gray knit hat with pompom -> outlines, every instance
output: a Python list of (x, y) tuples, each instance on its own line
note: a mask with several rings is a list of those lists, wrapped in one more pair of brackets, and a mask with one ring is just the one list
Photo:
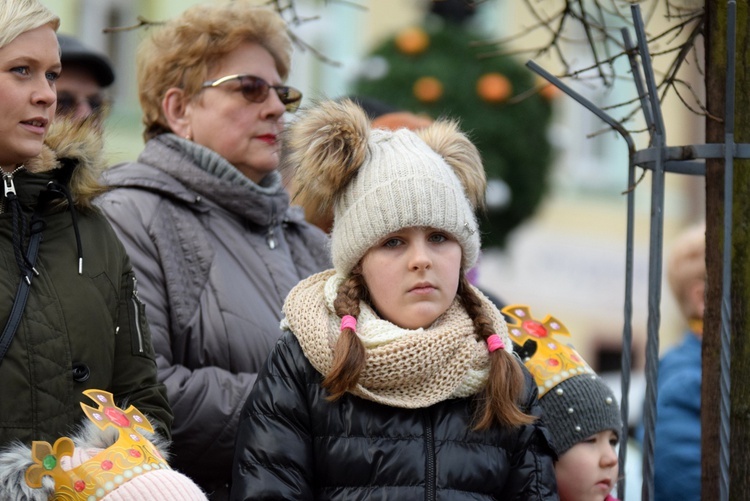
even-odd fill
[(291, 126), (287, 136), (288, 156), (286, 163), (295, 169), (295, 184), (299, 189), (297, 200), (305, 206), (320, 207), (321, 212), (333, 208), (334, 223), (331, 235), (332, 260), (338, 273), (346, 277), (368, 250), (386, 235), (406, 227), (429, 227), (442, 230), (454, 237), (463, 248), (463, 269), (470, 269), (478, 259), (480, 244), (478, 223), (474, 212), (483, 202), (486, 180), (480, 156), (475, 147), (453, 122), (439, 120), (421, 131), (372, 129), (363, 110), (350, 100), (328, 101), (308, 110)]

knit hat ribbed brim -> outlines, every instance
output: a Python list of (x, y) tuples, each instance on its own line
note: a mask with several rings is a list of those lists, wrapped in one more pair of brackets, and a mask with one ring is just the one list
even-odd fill
[(194, 482), (184, 475), (174, 470), (163, 469), (161, 470), (154, 470), (138, 476), (116, 488), (101, 500), (103, 501), (205, 501), (207, 498)]

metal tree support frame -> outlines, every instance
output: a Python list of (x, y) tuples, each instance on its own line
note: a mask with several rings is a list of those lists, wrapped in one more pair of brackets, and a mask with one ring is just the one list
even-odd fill
[[(627, 420), (629, 409), (630, 372), (632, 349), (633, 253), (635, 168), (640, 167), (652, 171), (648, 290), (648, 309), (646, 359), (646, 389), (644, 409), (643, 476), (642, 501), (650, 501), (654, 499), (653, 466), (658, 366), (663, 237), (664, 184), (665, 172), (705, 176), (705, 159), (725, 159), (724, 181), (724, 229), (722, 273), (721, 329), (720, 501), (727, 501), (729, 496), (729, 445), (731, 305), (730, 301), (731, 267), (733, 160), (750, 158), (750, 144), (734, 143), (735, 61), (736, 0), (728, 0), (727, 61), (725, 116), (725, 142), (672, 147), (666, 146), (666, 133), (644, 27), (639, 4), (632, 4), (631, 9), (638, 44), (634, 47), (627, 29), (621, 30), (639, 97), (641, 110), (649, 130), (650, 147), (636, 152), (632, 137), (623, 125), (557, 78), (532, 61), (527, 62), (528, 67), (584, 106), (620, 134), (627, 144), (629, 159), (628, 170), (625, 288), (621, 391), (622, 395), (621, 411), (623, 426), (620, 436), (627, 437)], [(626, 460), (626, 447), (622, 444), (619, 451), (619, 462), (622, 468)], [(618, 482), (618, 498), (625, 499), (625, 482)], [(638, 65), (639, 56), (644, 74)]]

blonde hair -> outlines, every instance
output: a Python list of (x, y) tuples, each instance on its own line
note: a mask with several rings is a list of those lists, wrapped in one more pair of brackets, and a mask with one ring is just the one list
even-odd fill
[(289, 74), (292, 48), (291, 41), (286, 29), (286, 24), (279, 14), (269, 8), (252, 5), (248, 0), (234, 0), (219, 4), (195, 5), (161, 26), (151, 27), (152, 31), (139, 47), (136, 60), (139, 95), (145, 128), (143, 136), (146, 141), (160, 134), (172, 131), (161, 108), (163, 99), (169, 88), (181, 88), (188, 100), (198, 94), (213, 65), (244, 42), (256, 43), (266, 49), (274, 59), (279, 76), (285, 80)]
[(668, 259), (667, 268), (667, 280), (681, 310), (687, 319), (700, 318), (697, 307), (688, 293), (690, 285), (696, 282), (706, 280), (705, 245), (705, 224), (700, 224), (689, 228), (679, 235), (672, 245), (672, 249)]
[(0, 48), (4, 47), (10, 43), (21, 34), (48, 24), (56, 31), (59, 27), (60, 22), (59, 18), (46, 7), (37, 0), (3, 0), (0, 4)]

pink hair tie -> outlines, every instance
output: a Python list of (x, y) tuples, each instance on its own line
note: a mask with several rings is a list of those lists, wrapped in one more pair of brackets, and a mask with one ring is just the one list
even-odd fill
[(505, 349), (505, 345), (501, 337), (496, 334), (491, 334), (487, 339), (487, 344), (490, 354), (498, 349)]
[(344, 315), (346, 316), (342, 317), (340, 330), (342, 331), (347, 328), (351, 329), (351, 330), (356, 332), (356, 326), (357, 322), (356, 318), (350, 315)]

